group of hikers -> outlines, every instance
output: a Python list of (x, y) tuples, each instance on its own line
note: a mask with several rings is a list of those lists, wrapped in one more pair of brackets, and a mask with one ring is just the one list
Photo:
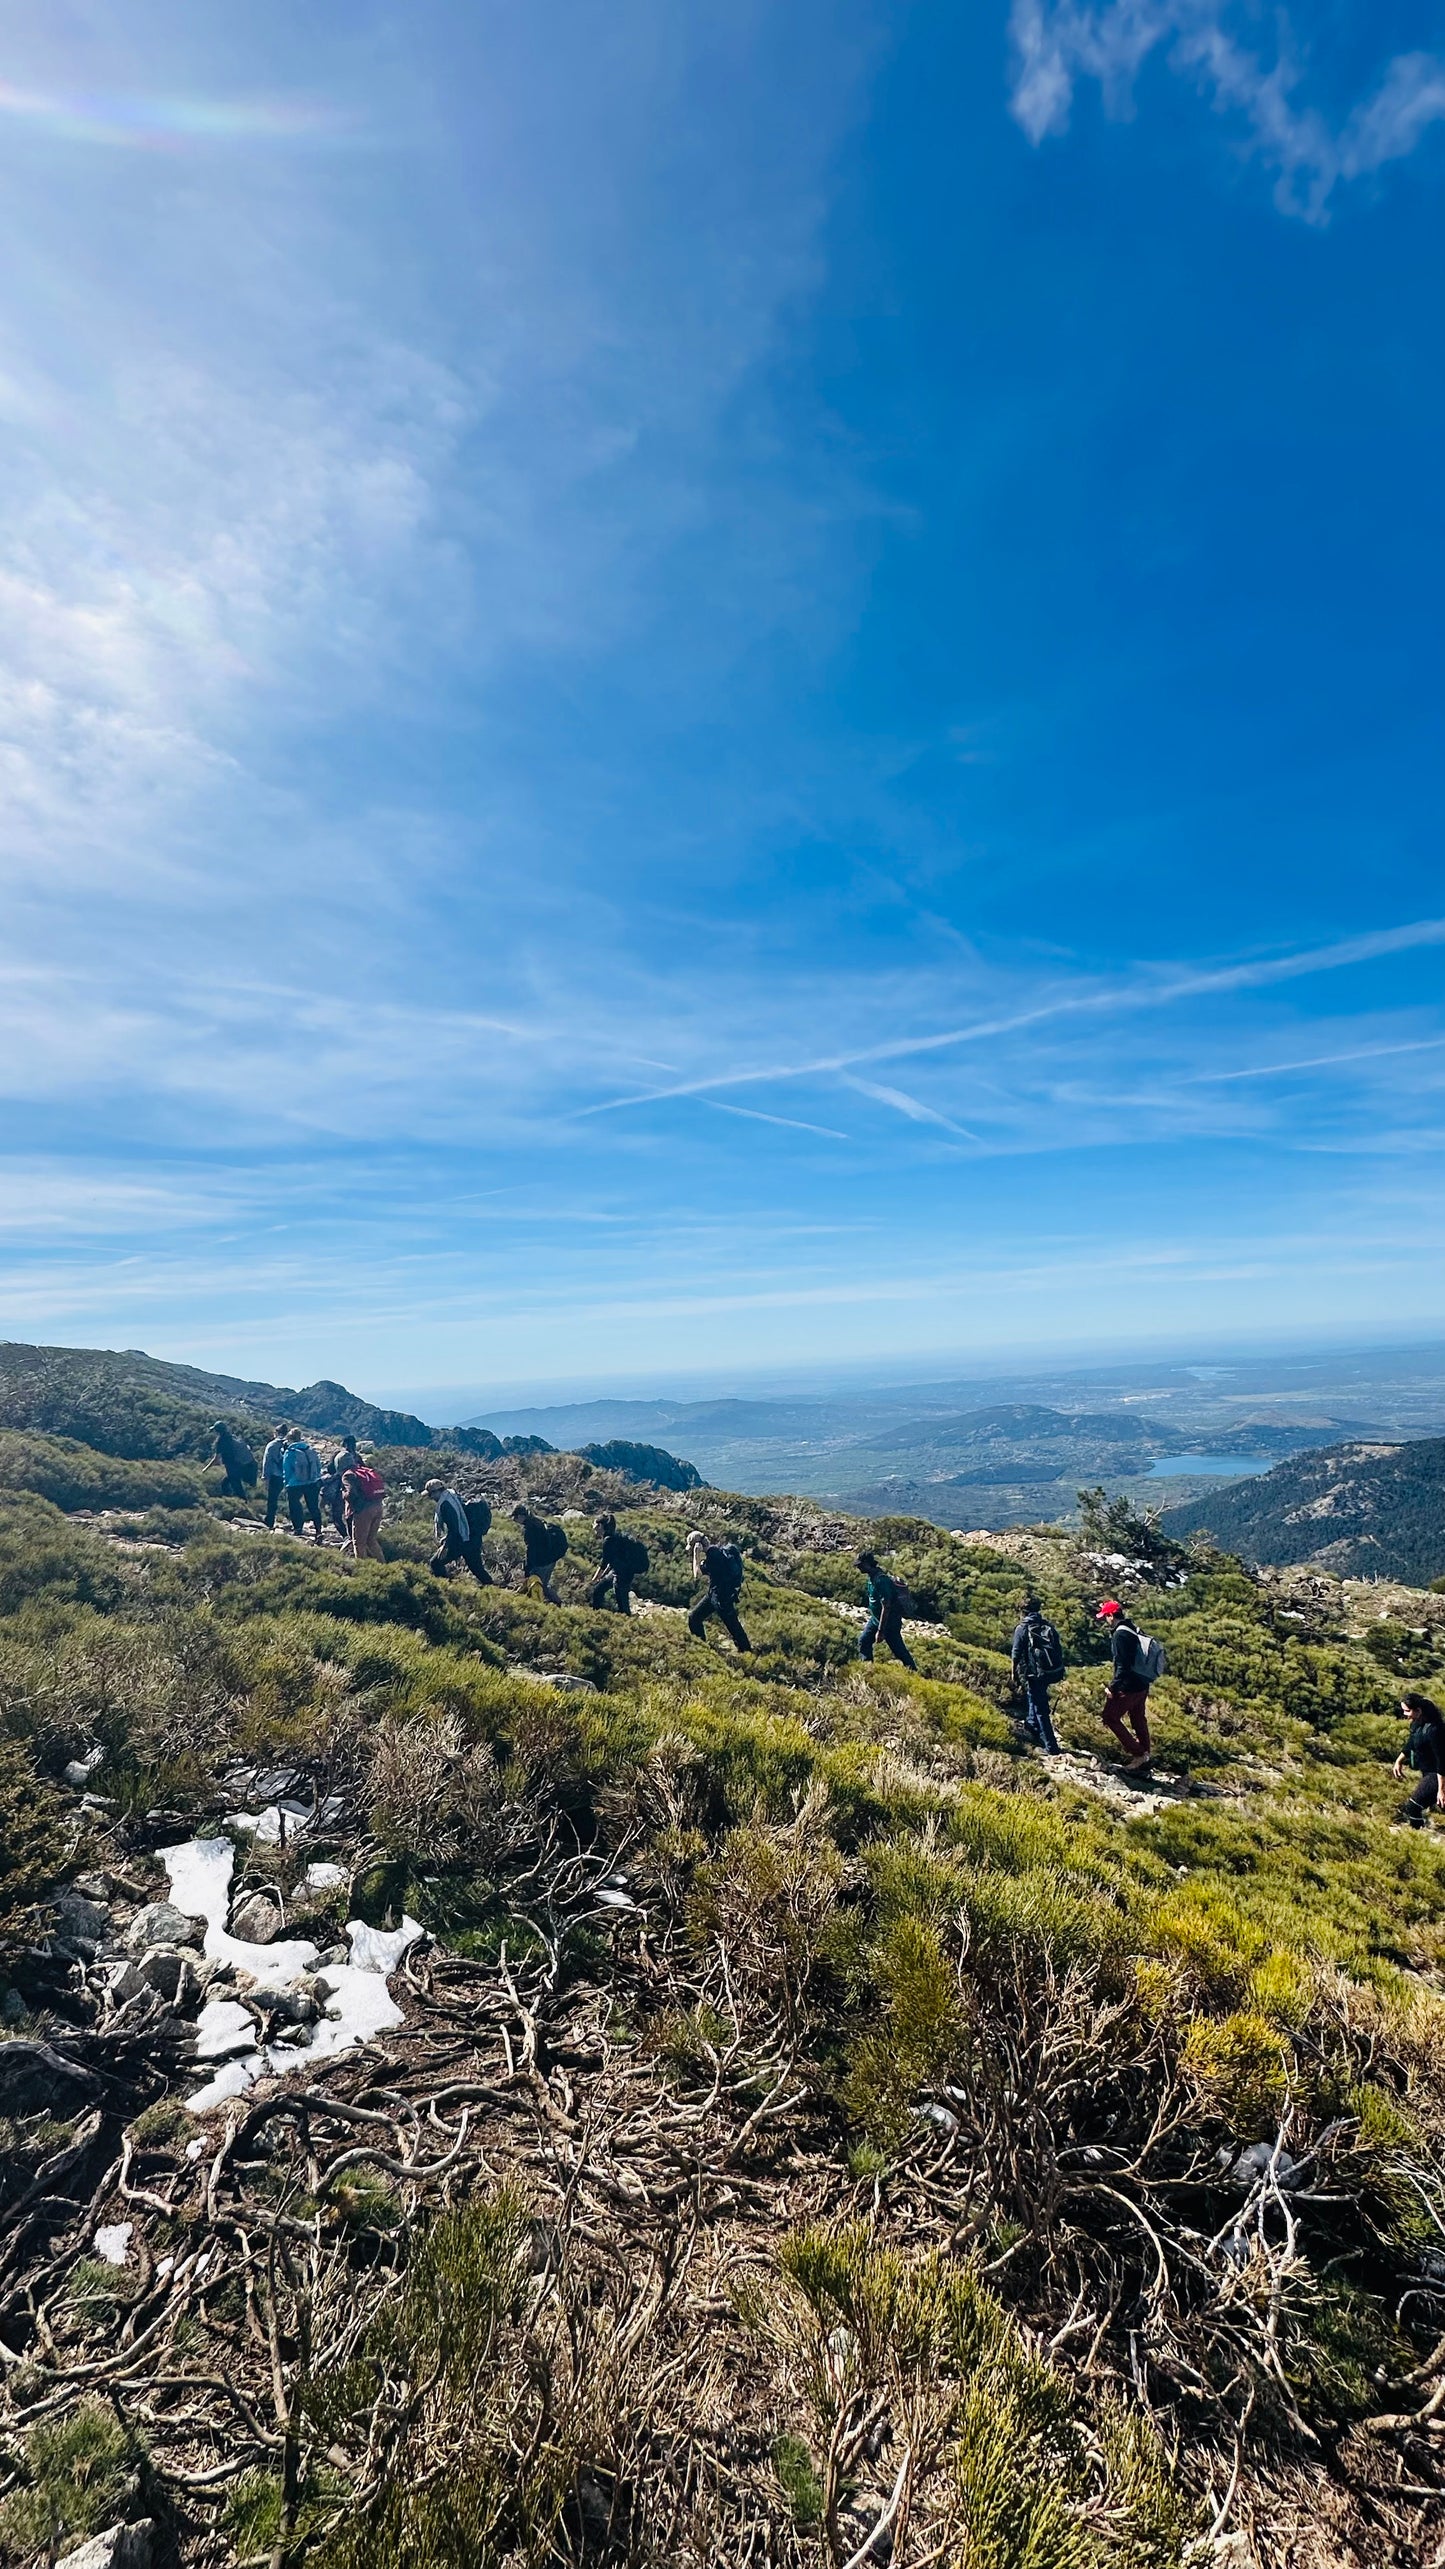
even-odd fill
[[(299, 1427), (281, 1424), (264, 1448), (259, 1475), (265, 1489), (265, 1525), (274, 1528), (283, 1495), (294, 1532), (323, 1543), (323, 1507), (353, 1558), (384, 1560), (378, 1535), (386, 1496), (382, 1474), (349, 1434), (325, 1463)], [(1123, 1752), (1123, 1773), (1143, 1780), (1152, 1772), (1153, 1747), (1148, 1718), (1149, 1690), (1166, 1666), (1161, 1644), (1139, 1628), (1119, 1599), (1109, 1597), (1096, 1610), (1109, 1635), (1110, 1675), (1099, 1717)], [(1044, 1757), (1061, 1754), (1051, 1712), (1051, 1690), (1068, 1674), (1063, 1642), (1036, 1595), (1027, 1595), (1009, 1647), (1013, 1676), (1025, 1699), (1024, 1733)], [(1397, 1779), (1413, 1776), (1411, 1791), (1395, 1816), (1399, 1824), (1423, 1829), (1431, 1810), (1445, 1807), (1445, 1716), (1429, 1697), (1410, 1692), (1399, 1703), (1410, 1729), (1392, 1770)], [(705, 1591), (688, 1613), (688, 1629), (700, 1640), (715, 1619), (742, 1653), (752, 1648), (738, 1612), (745, 1567), (740, 1548), (694, 1527), (685, 1538), (693, 1572)], [(496, 1584), (481, 1547), (493, 1521), (489, 1503), (478, 1494), (464, 1498), (439, 1477), (423, 1485), (433, 1503), (436, 1546), (429, 1567), (440, 1576), (461, 1562), (482, 1585)], [(646, 1546), (606, 1512), (597, 1515), (598, 1569), (586, 1588), (586, 1604), (630, 1614), (633, 1590), (650, 1566)], [(904, 1634), (908, 1592), (867, 1549), (855, 1557), (866, 1584), (867, 1616), (859, 1637), (859, 1655), (870, 1663), (880, 1641), (903, 1668), (917, 1669)], [(510, 1511), (523, 1546), (523, 1584), (555, 1606), (554, 1572), (570, 1547), (566, 1530), (519, 1501)], [(214, 1457), (224, 1466), (226, 1491), (243, 1497), (259, 1478), (253, 1454), (222, 1422), (216, 1422)]]

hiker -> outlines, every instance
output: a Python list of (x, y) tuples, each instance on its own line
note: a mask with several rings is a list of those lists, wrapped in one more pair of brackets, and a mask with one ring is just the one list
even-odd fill
[(453, 1561), (464, 1560), (480, 1584), (493, 1584), (482, 1553), (482, 1541), (491, 1524), (491, 1511), (486, 1499), (474, 1496), (465, 1501), (439, 1477), (427, 1480), (423, 1492), (434, 1501), (434, 1528), (438, 1545), (428, 1564), (434, 1575), (442, 1576)]
[(274, 1530), (278, 1507), (284, 1486), (284, 1458), (288, 1427), (284, 1422), (278, 1425), (263, 1450), (262, 1475), (265, 1487), (265, 1523), (268, 1530)]
[(866, 1662), (872, 1662), (877, 1641), (885, 1642), (896, 1660), (910, 1670), (916, 1670), (916, 1664), (904, 1639), (902, 1630), (905, 1592), (901, 1585), (882, 1569), (871, 1550), (856, 1555), (856, 1566), (866, 1575), (868, 1618), (859, 1636), (859, 1655)]
[(1122, 1604), (1111, 1598), (1101, 1602), (1096, 1619), (1109, 1625), (1112, 1672), (1100, 1716), (1125, 1753), (1124, 1772), (1143, 1773), (1152, 1765), (1152, 1745), (1147, 1716), (1148, 1693), (1153, 1677), (1162, 1671), (1163, 1654), (1157, 1642), (1148, 1641), (1129, 1619)]
[(347, 1435), (332, 1458), (321, 1483), (319, 1495), (331, 1518), (335, 1530), (345, 1538), (347, 1531), (344, 1500), (344, 1480), (347, 1473), (356, 1469), (361, 1460), (354, 1435)]
[(287, 1436), (283, 1450), (283, 1482), (293, 1531), (298, 1537), (302, 1535), (305, 1519), (309, 1517), (318, 1547), (323, 1541), (319, 1494), (322, 1472), (320, 1459), (299, 1428), (292, 1428)]
[(1395, 1815), (1395, 1824), (1419, 1828), (1427, 1827), (1429, 1811), (1441, 1806), (1441, 1777), (1445, 1772), (1445, 1717), (1433, 1700), (1417, 1692), (1401, 1697), (1399, 1710), (1411, 1723), (1405, 1745), (1392, 1764), (1393, 1777), (1403, 1781), (1407, 1766), (1415, 1775), (1412, 1790)]
[(1051, 1715), (1049, 1687), (1061, 1681), (1067, 1670), (1061, 1641), (1055, 1625), (1043, 1615), (1038, 1597), (1027, 1595), (1012, 1639), (1011, 1659), (1015, 1680), (1023, 1686), (1028, 1704), (1023, 1727), (1044, 1755), (1054, 1756), (1060, 1753)]
[(510, 1513), (521, 1529), (524, 1547), (524, 1587), (535, 1577), (543, 1599), (554, 1606), (559, 1603), (551, 1583), (553, 1570), (568, 1550), (568, 1539), (561, 1525), (546, 1522), (527, 1507), (524, 1502), (518, 1502)]
[(358, 1450), (358, 1461), (343, 1474), (343, 1495), (350, 1553), (356, 1559), (386, 1560), (378, 1537), (385, 1497), (385, 1481), (376, 1467)]
[(224, 1471), (223, 1494), (242, 1498), (255, 1484), (257, 1477), (256, 1459), (249, 1445), (234, 1434), (224, 1421), (217, 1420), (213, 1425), (214, 1445), (211, 1459), (220, 1463)]
[(637, 1538), (618, 1530), (615, 1517), (610, 1514), (599, 1514), (595, 1521), (595, 1530), (600, 1540), (600, 1571), (587, 1590), (587, 1605), (600, 1609), (609, 1586), (612, 1591), (617, 1612), (631, 1614), (631, 1587), (649, 1568), (649, 1557), (646, 1548)]
[(720, 1620), (739, 1652), (748, 1653), (752, 1647), (736, 1611), (744, 1577), (744, 1565), (739, 1548), (734, 1542), (713, 1543), (701, 1529), (690, 1530), (687, 1539), (694, 1577), (707, 1579), (706, 1595), (688, 1612), (688, 1628), (698, 1640), (705, 1638), (705, 1625), (714, 1615)]

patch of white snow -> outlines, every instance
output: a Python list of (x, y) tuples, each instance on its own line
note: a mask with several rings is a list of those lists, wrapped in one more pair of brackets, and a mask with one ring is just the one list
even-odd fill
[(124, 2266), (128, 2260), (130, 2242), (134, 2224), (128, 2220), (98, 2227), (94, 2235), (94, 2244), (97, 2255), (107, 2263), (117, 2267)]

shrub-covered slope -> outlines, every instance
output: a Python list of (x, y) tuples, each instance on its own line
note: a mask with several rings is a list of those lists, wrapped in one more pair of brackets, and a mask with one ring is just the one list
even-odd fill
[[(430, 1573), (429, 1447), (391, 1455), (384, 1563), (353, 1564), (165, 1478), (116, 1487), (114, 1458), (14, 1437), (0, 1507), (0, 2560), (45, 2561), (117, 2521), (150, 2521), (156, 2562), (407, 2569), (522, 2563), (1165, 2569), (1191, 2561), (1382, 2564), (1430, 2557), (1445, 2530), (1437, 2421), (1445, 2401), (1445, 1866), (1437, 1837), (1392, 1830), (1398, 1685), (1445, 1683), (1445, 1599), (1401, 1596), (1362, 1632), (1358, 1598), (1324, 1575), (1263, 1582), (1218, 1553), (1090, 1556), (1046, 1529), (971, 1545), (912, 1518), (858, 1523), (803, 1503), (641, 1487), (573, 1455), (458, 1456), (446, 1467), (493, 1502), (492, 1587)], [(1129, 1592), (1167, 1646), (1154, 1784), (1137, 1788), (1100, 1763), (1101, 1587)], [(1009, 1684), (1008, 1635), (1031, 1584), (1066, 1637), (1058, 1763), (1028, 1753)], [(690, 1521), (741, 1542), (750, 1658), (688, 1633)], [(863, 1533), (909, 1585), (917, 1674), (856, 1658)], [(587, 1609), (599, 1502), (649, 1548), (637, 1614)], [(523, 1591), (510, 1502), (521, 1491), (568, 1529), (556, 1608)], [(198, 1874), (219, 1885), (218, 1925), (194, 1923)]]
[(63, 1348), (0, 1341), (0, 1427), (76, 1439), (106, 1453), (137, 1459), (205, 1455), (212, 1423), (219, 1415), (253, 1438), (282, 1419), (330, 1436), (348, 1433), (383, 1444), (426, 1444), (433, 1431), (412, 1415), (377, 1407), (329, 1380), (298, 1391), (165, 1362), (140, 1352)]
[(1398, 1445), (1347, 1444), (1293, 1457), (1256, 1479), (1231, 1485), (1170, 1511), (1163, 1521), (1167, 1530), (1181, 1537), (1207, 1531), (1222, 1545), (1255, 1564), (1315, 1562), (1343, 1576), (1377, 1576), (1426, 1585), (1445, 1572), (1445, 1439), (1429, 1438)]

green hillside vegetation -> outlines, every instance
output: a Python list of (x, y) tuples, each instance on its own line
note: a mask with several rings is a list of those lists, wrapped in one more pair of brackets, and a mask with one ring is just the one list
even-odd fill
[[(165, 2561), (357, 2569), (768, 2563), (783, 2569), (1184, 2569), (1241, 2526), (1263, 2560), (1384, 2564), (1438, 2539), (1445, 2362), (1445, 1840), (1391, 1828), (1399, 1682), (1445, 1686), (1440, 1600), (1399, 1595), (1366, 1640), (1332, 1582), (1297, 1591), (1207, 1547), (1182, 1552), (1097, 1495), (1082, 1535), (1044, 1528), (970, 1544), (910, 1516), (856, 1522), (807, 1502), (641, 1485), (580, 1455), (389, 1450), (384, 1564), (268, 1534), (186, 1457), (127, 1457), (25, 1427), (0, 1442), (0, 2557), (20, 2569), (127, 2515), (152, 2518)], [(425, 1930), (390, 1981), (405, 2021), (194, 2116), (195, 1956), (141, 1989), (120, 1978), (128, 1921), (167, 1890), (159, 1852), (290, 1791), (286, 1836), (237, 1835), (235, 1891), (269, 1899), (285, 1935), (338, 1951), (347, 1920)], [(1093, 1611), (1104, 1587), (1133, 1598), (1171, 1660), (1154, 1696), (1157, 1783), (1133, 1789), (1099, 1762), (1103, 1648)], [(1056, 1766), (1026, 1750), (1006, 1654), (1030, 1585), (1066, 1640)], [(690, 1523), (740, 1541), (751, 1657), (689, 1635)], [(493, 1587), (433, 1575), (428, 1473), (490, 1497)], [(864, 1539), (909, 1586), (917, 1675), (856, 1657)], [(585, 1607), (602, 1505), (649, 1550), (634, 1616)], [(520, 1591), (519, 1493), (567, 1528), (557, 1608)], [(232, 1986), (276, 2043), (304, 2029), (243, 1983)]]
[(1249, 1562), (1285, 1565), (1311, 1561), (1345, 1577), (1381, 1577), (1426, 1585), (1445, 1573), (1445, 1438), (1425, 1438), (1397, 1445), (1346, 1444), (1295, 1456), (1255, 1480), (1232, 1484), (1170, 1511), (1163, 1521), (1170, 1532), (1185, 1537), (1205, 1531)]
[(75, 1439), (101, 1452), (132, 1459), (200, 1458), (209, 1448), (211, 1424), (219, 1416), (253, 1442), (281, 1420), (330, 1436), (348, 1433), (385, 1445), (428, 1443), (433, 1431), (413, 1415), (377, 1407), (327, 1380), (298, 1391), (165, 1362), (139, 1352), (60, 1348), (0, 1341), (0, 1427)]

